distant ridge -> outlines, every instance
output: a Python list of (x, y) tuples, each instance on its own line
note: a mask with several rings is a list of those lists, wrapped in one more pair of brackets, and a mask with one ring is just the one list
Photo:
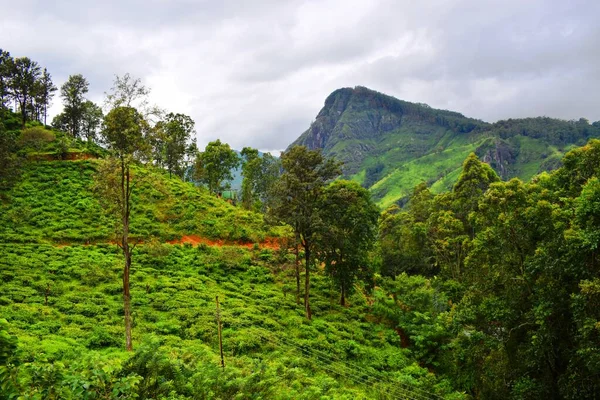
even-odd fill
[(342, 88), (330, 93), (313, 123), (292, 145), (304, 145), (311, 149), (322, 149), (325, 155), (334, 156), (344, 162), (344, 174), (359, 182), (370, 190), (381, 206), (388, 206), (405, 198), (414, 186), (423, 181), (427, 182), (435, 192), (451, 188), (456, 178), (462, 162), (470, 152), (474, 152), (493, 167), (503, 179), (517, 177), (526, 180), (540, 172), (558, 167), (562, 156), (569, 148), (585, 144), (590, 137), (600, 137), (600, 122), (591, 124), (586, 120), (568, 121), (544, 117), (504, 120), (492, 124), (465, 116), (457, 112), (432, 108), (425, 104), (404, 101), (361, 86), (353, 88)]

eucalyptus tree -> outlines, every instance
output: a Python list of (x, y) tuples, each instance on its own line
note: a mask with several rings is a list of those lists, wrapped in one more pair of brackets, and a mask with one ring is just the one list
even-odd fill
[(141, 114), (135, 108), (124, 106), (113, 108), (106, 116), (101, 134), (104, 140), (112, 154), (100, 167), (96, 182), (96, 189), (104, 206), (115, 218), (115, 231), (117, 244), (122, 251), (124, 258), (123, 281), (123, 292), (125, 323), (126, 349), (132, 351), (131, 326), (131, 310), (130, 273), (132, 258), (132, 254), (135, 244), (131, 245), (129, 236), (130, 230), (131, 213), (133, 204), (133, 190), (138, 179), (132, 175), (132, 166), (137, 161), (147, 159), (149, 126)]

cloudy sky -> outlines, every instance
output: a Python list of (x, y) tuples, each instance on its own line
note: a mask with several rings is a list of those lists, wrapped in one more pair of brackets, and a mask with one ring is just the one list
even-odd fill
[[(85, 0), (0, 0), (0, 46), (15, 56), (28, 56), (49, 70), (59, 87), (70, 74), (82, 73), (90, 83), (90, 99), (102, 103), (103, 93), (110, 88), (115, 74), (132, 73), (152, 89), (152, 100), (166, 110), (188, 114), (195, 120), (199, 146), (218, 138), (239, 149), (247, 145), (265, 150), (284, 149), (311, 124), (328, 94), (339, 87), (362, 85), (408, 101), (423, 102), (437, 108), (451, 109), (489, 122), (505, 118), (544, 115), (569, 119), (584, 117), (592, 121), (600, 120), (600, 1), (594, 0), (426, 0), (422, 1), (400, 0), (279, 0), (120, 0), (89, 1)], [(53, 112), (59, 112), (62, 107), (57, 95)]]

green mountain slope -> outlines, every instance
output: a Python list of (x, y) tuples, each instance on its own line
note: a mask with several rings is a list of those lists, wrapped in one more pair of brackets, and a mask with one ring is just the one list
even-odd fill
[[(263, 225), (261, 215), (246, 212), (211, 196), (204, 190), (157, 171), (136, 170), (137, 176), (152, 175), (152, 184), (140, 185), (131, 224), (134, 239), (143, 241), (135, 248), (131, 274), (134, 353), (124, 352), (122, 277), (123, 260), (120, 250), (110, 242), (111, 220), (103, 213), (91, 191), (97, 160), (29, 162), (11, 190), (1, 192), (0, 215), (0, 364), (1, 399), (17, 395), (34, 398), (125, 398), (194, 399), (271, 398), (389, 399), (402, 397), (462, 399), (447, 379), (434, 374), (429, 363), (420, 360), (436, 338), (427, 336), (433, 322), (445, 309), (447, 301), (423, 278), (398, 278), (422, 289), (417, 300), (406, 299), (408, 317), (423, 319), (400, 333), (393, 322), (395, 304), (381, 280), (372, 294), (359, 287), (349, 299), (350, 307), (338, 306), (338, 292), (321, 271), (315, 271), (312, 282), (313, 321), (305, 320), (303, 306), (294, 300), (293, 258), (273, 248), (257, 246), (168, 244), (166, 240), (189, 234), (233, 241), (259, 240), (281, 233)], [(215, 315), (215, 296), (220, 300), (226, 368), (221, 368)]]
[(305, 145), (311, 149), (320, 148), (328, 156), (334, 156), (344, 162), (344, 173), (371, 190), (380, 205), (387, 206), (406, 197), (416, 184), (425, 181), (436, 191), (449, 189), (454, 182), (462, 162), (470, 152), (474, 152), (483, 160), (491, 165), (503, 179), (517, 177), (527, 180), (541, 171), (554, 169), (559, 166), (562, 155), (575, 145), (583, 145), (590, 137), (600, 137), (600, 123), (589, 124), (586, 120), (566, 121), (544, 117), (506, 120), (492, 124), (466, 117), (456, 112), (434, 109), (424, 104), (410, 103), (362, 87), (337, 89), (326, 99), (325, 104), (308, 130), (301, 135), (292, 145)]

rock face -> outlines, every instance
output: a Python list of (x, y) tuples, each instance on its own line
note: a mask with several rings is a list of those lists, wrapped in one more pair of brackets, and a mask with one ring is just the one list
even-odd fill
[(367, 157), (382, 155), (391, 150), (398, 149), (406, 155), (399, 157), (406, 159), (425, 154), (437, 144), (437, 139), (446, 134), (465, 134), (478, 127), (487, 125), (483, 122), (467, 118), (461, 114), (444, 110), (435, 110), (424, 104), (406, 102), (360, 86), (359, 87), (338, 89), (328, 96), (323, 107), (310, 127), (292, 145), (304, 145), (311, 149), (321, 148), (326, 155), (335, 157), (345, 162), (345, 173), (349, 175), (357, 173)]
[(565, 121), (545, 117), (504, 120), (492, 124), (466, 117), (460, 113), (432, 108), (425, 104), (407, 102), (360, 86), (353, 88), (340, 88), (329, 95), (313, 123), (292, 145), (304, 145), (311, 149), (322, 149), (324, 155), (344, 161), (344, 176), (358, 181), (369, 190), (382, 207), (401, 201), (419, 183), (426, 182), (436, 191), (450, 189), (459, 173), (463, 160), (474, 151), (483, 161), (490, 164), (503, 179), (518, 177), (525, 180), (542, 171), (560, 166), (560, 158), (571, 145), (583, 145), (590, 137), (600, 137), (600, 122), (589, 124), (587, 120)]
[(483, 143), (481, 146), (477, 148), (476, 153), (482, 161), (490, 165), (498, 174), (503, 180), (507, 180), (511, 175), (511, 166), (515, 163), (517, 152), (508, 142), (497, 138), (491, 138)]

